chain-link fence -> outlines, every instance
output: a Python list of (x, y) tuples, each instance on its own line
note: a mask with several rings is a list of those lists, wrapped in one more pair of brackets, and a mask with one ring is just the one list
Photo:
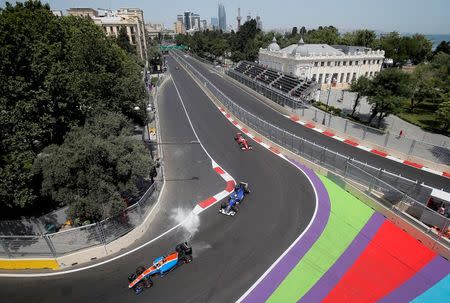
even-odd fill
[[(317, 123), (321, 123), (339, 133), (347, 135), (356, 139), (370, 142), (384, 148), (395, 150), (407, 155), (423, 158), (436, 163), (450, 165), (450, 151), (449, 147), (436, 145), (431, 143), (393, 134), (365, 125), (353, 122), (343, 117), (332, 115), (316, 108), (308, 107), (300, 100), (275, 91), (267, 85), (236, 71), (229, 69), (226, 73), (234, 79), (291, 111), (292, 113), (302, 117), (307, 120), (313, 121)], [(328, 94), (322, 94), (324, 97)]]
[[(67, 219), (67, 207), (60, 208), (52, 212), (36, 218), (26, 218), (19, 220), (8, 220), (0, 221), (0, 257), (16, 258), (31, 257), (56, 257), (98, 245), (105, 245), (129, 232), (142, 223), (157, 200), (163, 180), (163, 170), (158, 162), (157, 172), (158, 180), (150, 184), (150, 180), (142, 180), (138, 185), (139, 191), (137, 196), (126, 197), (133, 204), (117, 215), (93, 224), (62, 230), (55, 232), (59, 226), (63, 226)], [(155, 158), (159, 157), (159, 149), (149, 144), (149, 152), (151, 156), (156, 152)], [(149, 87), (146, 85), (150, 103), (154, 102), (156, 91), (150, 92)], [(153, 112), (149, 112), (149, 123), (159, 119)], [(160, 86), (166, 74), (160, 74), (155, 87)], [(147, 69), (147, 64), (143, 72), (143, 79), (148, 85)], [(145, 132), (143, 138), (145, 143)]]
[(27, 257), (56, 257), (83, 249), (98, 245), (105, 245), (118, 238), (124, 235), (142, 223), (159, 195), (159, 182), (157, 181), (150, 186), (139, 201), (114, 217), (108, 218), (100, 222), (92, 224), (60, 231), (53, 233), (42, 233), (42, 231), (36, 228), (36, 223), (31, 223), (32, 219), (22, 221), (22, 225), (18, 230), (15, 222), (12, 226), (6, 221), (1, 221), (0, 250), (0, 257), (18, 258)]
[[(415, 182), (378, 168), (373, 167), (330, 150), (295, 135), (265, 121), (244, 109), (231, 100), (202, 74), (184, 59), (176, 54), (176, 56), (211, 92), (228, 110), (245, 124), (254, 129), (260, 134), (283, 147), (339, 175), (344, 176), (348, 182), (355, 184), (375, 200), (393, 210), (401, 209), (408, 215), (408, 219), (421, 226), (422, 230), (430, 230), (426, 225), (420, 222), (424, 220), (424, 214), (431, 212), (425, 205), (430, 196), (431, 189)], [(449, 224), (449, 219), (434, 212), (432, 213), (439, 221), (439, 229), (444, 230)], [(436, 241), (443, 241), (446, 245), (450, 243), (436, 235)]]

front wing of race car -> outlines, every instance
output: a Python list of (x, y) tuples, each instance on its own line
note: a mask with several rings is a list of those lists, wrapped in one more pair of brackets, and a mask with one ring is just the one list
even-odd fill
[(233, 216), (237, 213), (236, 212), (230, 209), (228, 212), (226, 209), (220, 208), (219, 212), (225, 215), (229, 216)]

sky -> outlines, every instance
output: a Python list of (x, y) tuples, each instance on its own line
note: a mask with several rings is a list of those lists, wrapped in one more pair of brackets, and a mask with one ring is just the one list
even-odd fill
[[(222, 0), (227, 14), (227, 24), (231, 24), (236, 27), (237, 10), (239, 6), (244, 20), (249, 11), (252, 16), (259, 15), (263, 23), (263, 29), (267, 31), (273, 29), (290, 29), (294, 26), (310, 28), (315, 28), (321, 25), (332, 25), (341, 30), (351, 30), (365, 28), (384, 32), (397, 31), (403, 33), (450, 34), (450, 0), (275, 0)], [(169, 28), (173, 28), (173, 24), (176, 20), (176, 15), (186, 11), (190, 11), (200, 14), (201, 19), (206, 19), (209, 25), (211, 17), (217, 16), (217, 0), (65, 0), (45, 0), (42, 2), (48, 2), (53, 9), (65, 10), (70, 7), (86, 7), (112, 9), (123, 7), (137, 7), (143, 9), (146, 22), (163, 23)], [(0, 6), (4, 5), (5, 0), (0, 0)]]

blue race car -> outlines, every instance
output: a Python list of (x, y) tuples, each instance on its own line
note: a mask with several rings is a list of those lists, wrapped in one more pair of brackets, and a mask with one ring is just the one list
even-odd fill
[(191, 262), (193, 258), (192, 257), (192, 247), (187, 244), (189, 243), (185, 242), (176, 246), (175, 251), (168, 255), (164, 255), (154, 259), (151, 266), (147, 268), (143, 266), (139, 266), (136, 270), (136, 274), (132, 274), (128, 277), (129, 285), (129, 289), (133, 289), (136, 294), (140, 294), (145, 288), (149, 288), (154, 285), (151, 277), (157, 275), (161, 277), (165, 274), (173, 270), (182, 264)]
[(220, 207), (219, 212), (225, 215), (232, 216), (233, 216), (237, 213), (238, 209), (238, 205), (242, 202), (245, 197), (246, 194), (250, 193), (248, 183), (240, 182), (240, 183), (236, 185), (233, 192), (229, 196), (227, 201), (222, 202)]

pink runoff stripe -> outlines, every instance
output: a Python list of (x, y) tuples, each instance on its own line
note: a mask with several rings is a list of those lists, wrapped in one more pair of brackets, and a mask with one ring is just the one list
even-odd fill
[(335, 134), (331, 132), (327, 131), (323, 132), (324, 135), (331, 137), (335, 136)]
[(338, 282), (357, 259), (367, 246), (380, 227), (383, 223), (385, 219), (380, 213), (374, 213), (348, 247), (332, 266), (302, 298), (297, 302), (321, 302), (326, 296), (335, 286)]

